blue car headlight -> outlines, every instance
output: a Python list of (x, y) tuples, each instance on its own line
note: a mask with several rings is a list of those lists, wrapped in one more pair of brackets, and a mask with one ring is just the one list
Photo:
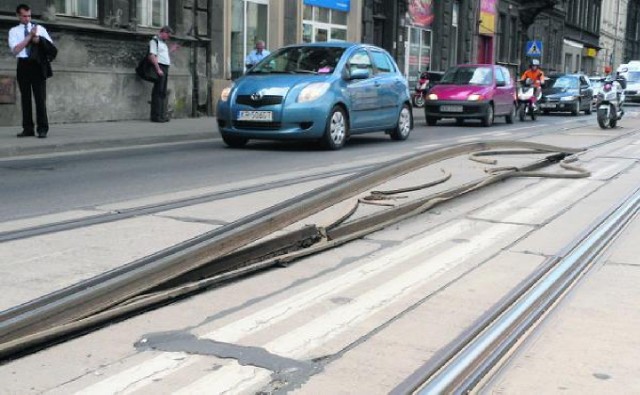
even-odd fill
[(564, 96), (566, 97), (561, 97), (560, 100), (563, 101), (572, 101), (577, 100), (577, 97), (575, 96)]
[(230, 93), (233, 88), (235, 84), (233, 82), (230, 86), (223, 89), (220, 95), (220, 100), (224, 102), (225, 102), (228, 100)]
[(302, 103), (312, 101), (317, 99), (326, 93), (330, 87), (330, 83), (322, 82), (312, 83), (303, 88), (299, 94), (296, 102)]

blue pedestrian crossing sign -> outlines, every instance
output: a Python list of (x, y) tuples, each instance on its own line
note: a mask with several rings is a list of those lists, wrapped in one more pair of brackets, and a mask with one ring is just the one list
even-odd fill
[(538, 40), (535, 40), (531, 41), (527, 41), (525, 50), (526, 56), (531, 57), (541, 57), (543, 48), (543, 44), (542, 41)]

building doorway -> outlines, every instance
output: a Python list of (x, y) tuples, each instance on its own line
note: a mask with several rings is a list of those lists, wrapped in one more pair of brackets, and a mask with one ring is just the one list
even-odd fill
[(493, 64), (493, 37), (489, 36), (480, 35), (478, 43), (478, 57), (477, 62), (480, 64)]
[(245, 66), (244, 61), (246, 57), (254, 47), (256, 41), (260, 40), (265, 41), (267, 49), (269, 49), (268, 36), (268, 22), (269, 0), (233, 0), (232, 7), (231, 42), (231, 75), (232, 79), (236, 79), (244, 73)]

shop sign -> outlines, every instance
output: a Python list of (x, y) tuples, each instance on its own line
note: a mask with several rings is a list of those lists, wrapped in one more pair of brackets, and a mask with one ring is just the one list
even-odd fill
[(350, 0), (304, 0), (304, 4), (312, 6), (315, 6), (323, 8), (328, 8), (346, 12), (350, 11)]
[(493, 36), (495, 34), (496, 14), (496, 0), (480, 0), (480, 21), (479, 32), (480, 34)]
[(583, 50), (584, 56), (594, 58), (597, 56), (597, 50), (594, 48), (585, 47)]
[(0, 76), (0, 104), (16, 104), (16, 81), (14, 77), (6, 76)]
[(412, 25), (419, 27), (425, 28), (429, 28), (432, 24), (434, 20), (433, 4), (433, 0), (410, 0), (409, 5), (409, 16)]

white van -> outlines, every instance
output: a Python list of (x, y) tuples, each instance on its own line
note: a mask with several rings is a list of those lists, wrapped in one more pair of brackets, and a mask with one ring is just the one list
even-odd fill
[(632, 61), (625, 65), (622, 65), (618, 70), (622, 76), (624, 76), (627, 82), (627, 85), (625, 91), (625, 98), (627, 101), (640, 102), (640, 61)]

